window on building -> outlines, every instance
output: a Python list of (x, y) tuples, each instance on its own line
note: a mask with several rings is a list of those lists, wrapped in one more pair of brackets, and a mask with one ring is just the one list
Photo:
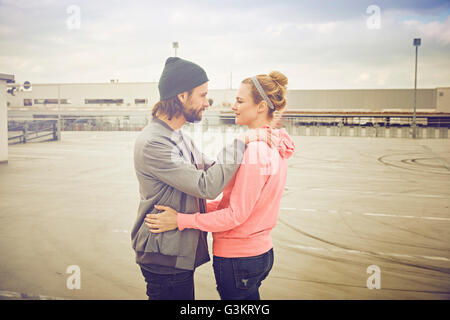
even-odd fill
[[(58, 104), (58, 99), (34, 99), (34, 104)], [(63, 104), (69, 104), (71, 103), (69, 99), (60, 99), (60, 103)], [(32, 99), (24, 99), (24, 106), (25, 104), (25, 100), (30, 100), (30, 104), (28, 105), (32, 105), (31, 102)]]
[(34, 99), (34, 104), (58, 104), (58, 99)]
[(124, 103), (124, 99), (85, 99), (85, 104), (122, 104)]
[(143, 99), (135, 99), (135, 105), (142, 104), (146, 105), (148, 104), (148, 100), (145, 98)]
[(32, 106), (32, 99), (24, 99), (24, 106)]

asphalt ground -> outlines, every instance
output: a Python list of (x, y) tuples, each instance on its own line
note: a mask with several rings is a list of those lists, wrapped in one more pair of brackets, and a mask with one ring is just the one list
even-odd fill
[[(450, 139), (425, 139), (326, 137), (295, 136), (296, 151), (289, 161), (288, 177), (276, 228), (272, 232), (275, 257), (274, 267), (261, 288), (261, 299), (450, 299)], [(135, 262), (129, 232), (135, 221), (139, 197), (138, 186), (133, 167), (133, 145), (138, 132), (63, 132), (61, 141), (31, 143), (9, 146), (9, 162), (0, 166), (0, 299), (146, 299), (144, 280)], [(195, 275), (196, 299), (218, 299), (212, 265), (210, 261), (197, 269)], [(206, 152), (213, 155), (223, 143), (231, 139), (236, 132), (189, 132)], [(80, 289), (69, 289), (74, 273), (70, 266), (79, 268)]]

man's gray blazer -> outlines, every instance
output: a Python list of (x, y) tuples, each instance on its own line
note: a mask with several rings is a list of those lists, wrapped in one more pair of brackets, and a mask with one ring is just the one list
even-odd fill
[(231, 144), (224, 147), (214, 162), (209, 159), (197, 149), (191, 139), (180, 131), (174, 131), (164, 122), (155, 117), (143, 130), (136, 140), (134, 154), (134, 163), (140, 191), (140, 202), (136, 221), (131, 234), (133, 248), (136, 252), (136, 262), (144, 266), (149, 264), (188, 270), (192, 270), (210, 260), (206, 240), (206, 233), (195, 229), (175, 230), (157, 234), (151, 233), (145, 224), (144, 219), (146, 214), (160, 212), (153, 207), (158, 204), (172, 207), (179, 212), (190, 213), (199, 212), (199, 202), (205, 199), (214, 199), (219, 195), (238, 169), (245, 153), (245, 145), (241, 140), (236, 140)]

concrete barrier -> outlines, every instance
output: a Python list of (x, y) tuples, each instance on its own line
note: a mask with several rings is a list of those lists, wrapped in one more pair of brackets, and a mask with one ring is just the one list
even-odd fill
[(410, 132), (409, 134), (410, 128), (408, 127), (401, 127), (401, 130), (400, 128), (401, 132), (400, 137), (403, 138), (409, 138), (410, 134)]
[(346, 127), (348, 126), (342, 128), (343, 130), (342, 129), (343, 133), (342, 136), (346, 136), (346, 137), (350, 136), (350, 127)]
[[(342, 126), (292, 126), (292, 135), (307, 136), (331, 136), (354, 137), (365, 137), (396, 138), (412, 138), (412, 127), (389, 127), (389, 128), (378, 126), (356, 126), (352, 127)], [(449, 128), (416, 127), (417, 138), (423, 139), (448, 138), (449, 134), (448, 135)]]
[[(293, 122), (287, 121), (284, 127), (289, 134), (295, 136), (331, 136), (354, 137), (407, 138), (412, 138), (412, 128), (407, 126), (403, 127), (387, 127), (375, 125), (373, 126), (345, 126), (341, 123), (337, 125), (299, 125)], [(68, 131), (141, 131), (145, 125), (144, 121), (140, 122), (117, 121), (112, 123), (108, 121), (98, 120), (89, 120), (85, 122), (66, 122), (63, 130)], [(233, 124), (222, 124), (218, 126), (212, 125), (212, 121), (206, 121), (198, 125), (186, 124), (184, 131), (192, 133), (199, 129), (203, 132), (208, 132), (210, 128), (215, 128), (223, 133), (229, 131), (236, 133), (242, 128)], [(444, 139), (448, 139), (448, 132), (449, 128), (421, 127), (416, 127), (417, 138), (435, 139), (437, 138)]]
[(319, 126), (313, 126), (312, 129), (313, 136), (317, 136), (321, 135), (319, 133)]
[(439, 138), (448, 138), (448, 130), (450, 129), (446, 128), (439, 128)]
[(365, 130), (365, 134), (366, 132), (365, 136), (368, 137), (376, 137), (376, 128), (374, 127), (366, 127)]
[(329, 132), (330, 136), (337, 136), (338, 134), (338, 128), (335, 126), (331, 126)]
[(384, 127), (376, 127), (376, 137), (382, 137), (382, 138), (386, 137), (386, 128)]
[(396, 138), (400, 137), (400, 130), (401, 132), (400, 128), (392, 127), (390, 129), (390, 135), (389, 133), (390, 138)]
[(416, 138), (422, 139), (424, 136), (424, 130), (425, 132), (424, 128), (417, 127), (416, 130)]

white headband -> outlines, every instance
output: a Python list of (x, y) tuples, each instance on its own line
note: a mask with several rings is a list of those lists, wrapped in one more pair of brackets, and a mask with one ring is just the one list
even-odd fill
[(261, 96), (268, 105), (269, 108), (273, 110), (275, 110), (275, 109), (271, 101), (266, 94), (256, 77), (257, 76), (255, 76), (251, 78), (254, 84)]

